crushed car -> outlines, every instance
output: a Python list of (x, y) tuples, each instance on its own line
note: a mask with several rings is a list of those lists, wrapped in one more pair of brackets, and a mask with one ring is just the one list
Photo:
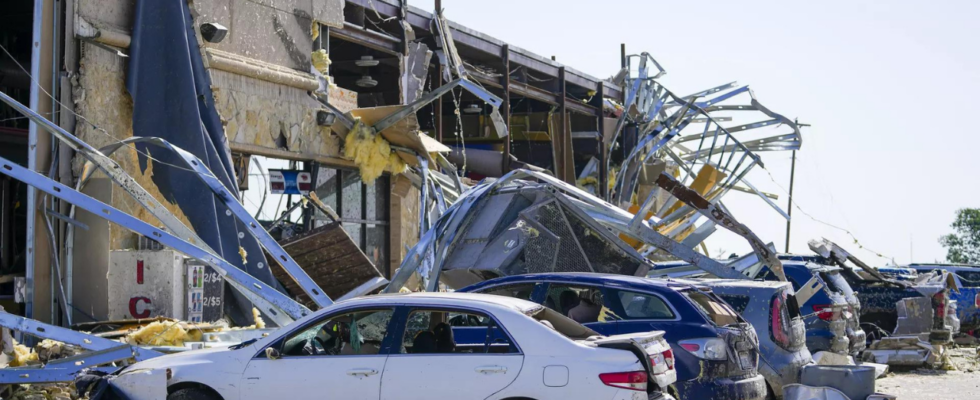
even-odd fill
[(488, 280), (458, 291), (491, 294), (530, 300), (576, 320), (603, 334), (632, 334), (653, 330), (661, 331), (673, 350), (673, 359), (664, 366), (672, 375), (676, 372), (676, 383), (671, 382), (668, 389), (678, 399), (724, 398), (741, 400), (762, 399), (766, 396), (766, 382), (759, 373), (759, 339), (754, 328), (706, 287), (699, 283), (683, 280), (660, 280), (620, 275), (583, 273), (547, 273), (511, 276)]
[(956, 301), (957, 316), (960, 322), (960, 331), (976, 336), (980, 326), (980, 265), (914, 263), (904, 267), (920, 274), (926, 274), (935, 271), (946, 271), (957, 276), (961, 284), (958, 292), (950, 293), (951, 301)]
[(798, 308), (790, 299), (793, 289), (790, 283), (761, 281), (703, 279), (699, 283), (709, 287), (755, 327), (756, 331), (764, 332), (759, 338), (759, 347), (762, 361), (759, 368), (760, 373), (766, 378), (768, 398), (782, 398), (784, 385), (799, 383), (802, 369), (813, 362), (811, 354), (806, 345), (806, 328)]

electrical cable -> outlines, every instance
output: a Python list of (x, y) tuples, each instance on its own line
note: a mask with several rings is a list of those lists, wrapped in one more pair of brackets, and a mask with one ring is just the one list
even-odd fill
[(108, 137), (113, 143), (120, 143), (147, 158), (154, 161), (154, 165), (159, 164), (189, 172), (196, 172), (192, 169), (164, 162), (153, 157), (147, 152), (138, 150), (134, 145), (124, 143), (100, 127), (96, 125), (83, 116), (79, 114), (58, 100), (41, 86), (37, 80), (20, 64), (1, 43), (0, 48), (14, 63), (22, 71), (29, 77), (34, 85), (36, 85), (41, 92), (80, 120), (85, 122), (97, 132), (101, 133)]

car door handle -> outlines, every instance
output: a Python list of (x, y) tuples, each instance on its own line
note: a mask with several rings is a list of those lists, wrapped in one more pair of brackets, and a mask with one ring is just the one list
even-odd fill
[(485, 366), (475, 367), (475, 371), (482, 374), (489, 374), (506, 373), (507, 368), (502, 366), (492, 365), (494, 366)]
[(347, 375), (354, 376), (362, 376), (366, 377), (372, 375), (374, 375), (378, 373), (378, 371), (374, 369), (353, 369), (347, 371)]

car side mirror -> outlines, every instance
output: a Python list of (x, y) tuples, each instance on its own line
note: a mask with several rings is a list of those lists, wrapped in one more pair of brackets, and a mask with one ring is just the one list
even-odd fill
[(276, 349), (272, 347), (269, 347), (265, 349), (265, 353), (268, 359), (273, 360), (275, 360), (281, 358), (281, 356), (280, 352)]

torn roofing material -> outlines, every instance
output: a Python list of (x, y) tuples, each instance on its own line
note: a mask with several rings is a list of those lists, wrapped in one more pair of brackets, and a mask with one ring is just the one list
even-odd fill
[[(723, 278), (746, 279), (738, 270), (702, 255), (658, 233), (648, 222), (549, 175), (527, 170), (516, 170), (497, 180), (486, 180), (463, 194), (424, 235), (404, 260), (385, 292), (398, 292), (415, 272), (420, 272), (428, 290), (435, 290), (440, 279), (450, 286), (458, 287), (497, 276), (537, 272), (601, 272), (645, 276), (650, 266), (649, 260), (624, 241), (624, 237), (635, 239), (649, 246), (659, 248), (676, 257)], [(761, 259), (771, 258), (765, 252)]]

